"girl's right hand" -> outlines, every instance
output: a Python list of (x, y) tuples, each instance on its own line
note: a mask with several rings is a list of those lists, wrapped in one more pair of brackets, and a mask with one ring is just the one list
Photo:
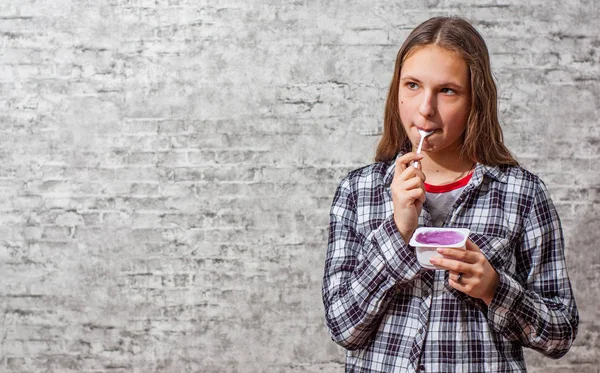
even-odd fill
[(395, 172), (391, 186), (391, 191), (394, 209), (394, 217), (395, 223), (402, 237), (407, 244), (418, 225), (418, 218), (421, 212), (422, 206), (425, 200), (425, 190), (424, 186), (425, 176), (421, 170), (420, 164), (416, 169), (411, 162), (420, 160), (424, 158), (422, 155), (411, 152), (397, 158)]

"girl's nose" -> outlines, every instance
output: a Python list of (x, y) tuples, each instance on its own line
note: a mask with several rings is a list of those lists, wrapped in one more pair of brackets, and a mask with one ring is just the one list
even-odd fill
[(426, 93), (420, 106), (419, 107), (419, 112), (422, 116), (426, 117), (430, 117), (434, 115), (435, 114), (435, 110), (433, 104), (433, 99), (431, 94)]

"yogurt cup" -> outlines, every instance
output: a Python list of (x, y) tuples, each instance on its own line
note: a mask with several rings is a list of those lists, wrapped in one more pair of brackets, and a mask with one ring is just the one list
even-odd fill
[(434, 257), (442, 257), (437, 251), (438, 248), (466, 248), (466, 242), (470, 233), (470, 229), (458, 228), (447, 228), (421, 227), (415, 230), (409, 244), (415, 248), (417, 259), (421, 266), (428, 269), (439, 269), (431, 263), (430, 259)]

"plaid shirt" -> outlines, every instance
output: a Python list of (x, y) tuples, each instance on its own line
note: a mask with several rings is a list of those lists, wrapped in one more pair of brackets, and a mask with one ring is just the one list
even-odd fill
[[(471, 229), (470, 239), (478, 245), (499, 276), (499, 283), (490, 306), (448, 286), (448, 272), (427, 270), (418, 265), (413, 248), (405, 243), (397, 230), (393, 217), (393, 206), (390, 188), (394, 172), (394, 162), (380, 162), (352, 172), (342, 181), (334, 197), (330, 217), (330, 230), (323, 286), (323, 295), (327, 325), (333, 340), (347, 349), (346, 372), (521, 372), (526, 370), (522, 347), (529, 347), (553, 358), (559, 358), (568, 351), (576, 335), (579, 318), (566, 267), (561, 223), (545, 186), (539, 178), (519, 167), (490, 167), (478, 164), (470, 181), (445, 221), (444, 226)], [(432, 226), (426, 201), (419, 220), (419, 226)]]

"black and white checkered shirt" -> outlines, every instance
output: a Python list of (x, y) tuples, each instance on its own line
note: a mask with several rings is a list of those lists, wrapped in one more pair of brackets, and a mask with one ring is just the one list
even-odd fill
[[(576, 335), (579, 317), (566, 268), (561, 223), (545, 186), (539, 178), (519, 167), (490, 167), (478, 164), (470, 181), (445, 221), (444, 226), (471, 229), (470, 239), (477, 244), (499, 275), (500, 282), (490, 306), (450, 287), (447, 271), (426, 270), (418, 264), (413, 248), (404, 242), (395, 225), (390, 187), (395, 167), (393, 162), (380, 162), (352, 172), (342, 181), (334, 197), (330, 218), (330, 230), (323, 286), (323, 297), (328, 327), (333, 340), (347, 349), (346, 372), (521, 372), (526, 370), (522, 347), (529, 347), (553, 358), (561, 357), (568, 351)], [(419, 226), (432, 226), (426, 202), (419, 219)]]

